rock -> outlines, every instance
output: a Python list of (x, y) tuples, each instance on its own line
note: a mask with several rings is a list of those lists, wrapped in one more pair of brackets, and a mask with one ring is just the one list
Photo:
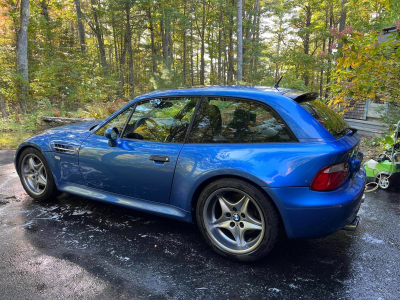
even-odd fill
[(42, 130), (49, 129), (55, 127), (66, 125), (79, 122), (96, 120), (93, 118), (71, 118), (59, 117), (55, 117), (41, 116), (41, 121), (40, 125)]

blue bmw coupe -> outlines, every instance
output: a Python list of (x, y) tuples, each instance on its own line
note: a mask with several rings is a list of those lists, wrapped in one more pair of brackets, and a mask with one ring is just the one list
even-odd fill
[(207, 243), (218, 253), (234, 260), (254, 261), (271, 252), (280, 234), (293, 239), (322, 237), (343, 229), (355, 229), (358, 223), (357, 213), (362, 202), (366, 175), (361, 163), (362, 155), (358, 150), (360, 136), (354, 129), (348, 128), (340, 116), (316, 99), (316, 94), (264, 87), (209, 87), (154, 92), (136, 98), (104, 121), (84, 122), (44, 131), (24, 141), (15, 154), (15, 165), (25, 191), (34, 199), (43, 200), (57, 196), (61, 191), (197, 224)]

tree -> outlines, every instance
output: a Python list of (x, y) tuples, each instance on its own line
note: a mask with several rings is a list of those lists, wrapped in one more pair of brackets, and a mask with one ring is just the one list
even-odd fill
[(28, 61), (28, 35), (29, 13), (29, 0), (21, 0), (20, 17), (20, 27), (18, 32), (17, 43), (17, 71), (20, 77), (21, 87), (19, 98), (19, 102), (23, 113), (26, 113), (27, 108), (28, 94), (29, 90)]
[(242, 75), (243, 55), (243, 32), (242, 15), (242, 11), (243, 7), (242, 0), (237, 0), (237, 80), (238, 82), (242, 81)]
[(75, 5), (76, 9), (78, 25), (79, 36), (80, 42), (81, 52), (84, 53), (86, 49), (85, 34), (85, 32), (82, 20), (82, 13), (80, 5), (80, 0), (74, 0)]
[[(13, 114), (27, 111), (27, 98), (29, 94), (29, 111), (41, 111), (43, 107), (52, 107), (63, 113), (76, 111), (87, 103), (96, 102), (95, 107), (103, 107), (99, 102), (131, 99), (135, 95), (157, 89), (196, 85), (230, 84), (273, 85), (284, 74), (281, 86), (302, 90), (319, 90), (321, 97), (331, 98), (336, 78), (332, 71), (336, 71), (338, 40), (328, 32), (333, 29), (342, 31), (344, 25), (352, 27), (362, 35), (373, 29), (377, 32), (392, 24), (400, 14), (400, 2), (391, 0), (362, 1), (354, 0), (254, 0), (250, 1), (236, 0), (177, 0), (173, 1), (161, 0), (78, 0), (62, 2), (55, 0), (38, 0), (29, 2), (29, 25), (26, 18), (21, 18), (21, 7), (28, 2), (19, 0), (0, 0), (0, 78), (1, 110)], [(22, 42), (24, 35), (29, 39), (25, 58), (29, 60), (29, 76), (23, 60)], [(24, 23), (27, 29), (21, 30)]]
[[(371, 31), (367, 33), (360, 33), (349, 27), (342, 31), (332, 30), (331, 33), (343, 46), (338, 49), (337, 61), (332, 77), (332, 96), (331, 103), (334, 105), (343, 105), (347, 107), (349, 103), (348, 99), (351, 99), (353, 103), (377, 98), (384, 101), (389, 100), (393, 103), (399, 104), (400, 100), (400, 32), (394, 33), (387, 40), (378, 41), (379, 34), (375, 31)], [(398, 27), (400, 30), (400, 22)]]
[(128, 46), (129, 66), (129, 76), (130, 94), (129, 92), (130, 97), (134, 97), (134, 77), (133, 56), (132, 42), (131, 37), (132, 39), (130, 15), (131, 5), (130, 0), (129, 0), (125, 3), (126, 21), (126, 42)]
[(104, 73), (105, 76), (108, 76), (108, 67), (106, 58), (106, 54), (104, 38), (104, 29), (101, 23), (100, 18), (101, 14), (105, 12), (99, 8), (101, 8), (101, 3), (96, 1), (97, 0), (90, 0), (91, 12), (93, 19), (93, 21), (89, 21), (88, 24), (93, 31), (97, 39), (99, 51), (100, 60)]

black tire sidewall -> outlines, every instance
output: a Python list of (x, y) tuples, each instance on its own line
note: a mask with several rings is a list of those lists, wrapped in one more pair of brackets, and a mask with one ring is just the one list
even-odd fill
[[(20, 155), (18, 161), (18, 172), (20, 179), (22, 185), (27, 194), (34, 199), (41, 201), (56, 197), (59, 193), (56, 187), (52, 172), (48, 163), (44, 156), (38, 149), (30, 147), (23, 150)], [(21, 166), (23, 160), (25, 156), (31, 154), (33, 154), (40, 158), (44, 165), (46, 173), (47, 178), (47, 182), (46, 187), (43, 193), (39, 195), (33, 194), (26, 185), (22, 177), (22, 173)]]
[[(221, 255), (227, 258), (235, 261), (250, 262), (258, 260), (271, 252), (275, 245), (278, 237), (279, 227), (279, 220), (276, 209), (266, 195), (255, 186), (243, 180), (232, 178), (223, 178), (211, 183), (204, 188), (199, 197), (196, 209), (196, 217), (198, 226), (207, 243), (211, 246), (211, 248)], [(209, 196), (216, 190), (227, 187), (231, 188), (235, 188), (246, 193), (255, 200), (262, 211), (266, 225), (265, 231), (262, 241), (258, 247), (251, 252), (244, 254), (236, 254), (230, 253), (218, 246), (211, 238), (205, 226), (203, 216), (203, 212), (205, 204)]]

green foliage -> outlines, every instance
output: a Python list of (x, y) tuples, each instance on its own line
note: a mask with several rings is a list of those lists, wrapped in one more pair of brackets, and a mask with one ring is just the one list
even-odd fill
[(391, 152), (393, 148), (395, 131), (393, 130), (389, 131), (385, 133), (382, 137), (376, 137), (371, 140), (366, 140), (365, 143), (366, 145), (376, 147), (380, 147), (381, 152)]
[(153, 76), (150, 80), (150, 81), (154, 90), (174, 89), (179, 87), (183, 85), (182, 75), (175, 71), (176, 70), (171, 70), (164, 68), (159, 75), (154, 78)]
[(13, 132), (1, 132), (0, 135), (0, 150), (3, 150), (16, 149), (21, 142), (22, 141), (28, 138), (34, 134), (31, 132), (19, 131), (15, 131)]
[(394, 34), (386, 40), (378, 41), (379, 36), (377, 32), (372, 31), (366, 34), (353, 32), (350, 28), (346, 34), (336, 32), (332, 33), (337, 36), (343, 44), (343, 48), (339, 48), (336, 67), (332, 77), (334, 80), (331, 86), (333, 94), (332, 103), (337, 104), (346, 103), (348, 98), (358, 101), (364, 101), (378, 97), (382, 100), (389, 100), (397, 103), (400, 99), (400, 87), (399, 83), (400, 79), (400, 33)]
[[(0, 109), (10, 114), (9, 119), (0, 121), (0, 129), (33, 128), (39, 115), (72, 116), (104, 118), (121, 103), (130, 100), (135, 95), (155, 90), (199, 85), (201, 75), (205, 75), (205, 85), (236, 84), (236, 2), (217, 0), (197, 1), (179, 0), (173, 2), (164, 0), (119, 0), (113, 1), (79, 0), (83, 16), (82, 22), (85, 33), (85, 51), (81, 51), (75, 1), (30, 1), (30, 19), (28, 28), (29, 92), (28, 115), (21, 115), (21, 102), (18, 98), (21, 80), (16, 72), (16, 42), (20, 21), (19, 0), (0, 0), (0, 93), (6, 101), (4, 107), (0, 104)], [(391, 0), (366, 1), (350, 0), (344, 8), (342, 0), (312, 0), (308, 1), (292, 0), (243, 1), (243, 80), (240, 84), (273, 86), (283, 74), (280, 86), (306, 91), (320, 91), (320, 98), (344, 103), (348, 97), (363, 99), (377, 92), (390, 99), (399, 99), (399, 46), (394, 53), (395, 45), (389, 42), (375, 43), (383, 27), (393, 24), (400, 14), (400, 2)], [(347, 24), (354, 28), (352, 33), (333, 36), (329, 32), (338, 28), (342, 11), (347, 11)], [(334, 46), (340, 42), (344, 45), (335, 55)], [(354, 82), (357, 88), (350, 88), (342, 84)], [(131, 48), (127, 44), (130, 29)], [(204, 55), (204, 72), (201, 68)]]
[(119, 101), (102, 103), (99, 102), (91, 104), (87, 104), (84, 109), (79, 109), (78, 112), (78, 117), (87, 118), (103, 119), (107, 118), (111, 114), (115, 112), (124, 105), (127, 103), (121, 100), (117, 100)]
[(377, 146), (381, 145), (381, 144), (383, 140), (383, 138), (381, 137), (376, 137), (372, 139), (367, 139), (365, 140), (365, 144), (369, 146)]

